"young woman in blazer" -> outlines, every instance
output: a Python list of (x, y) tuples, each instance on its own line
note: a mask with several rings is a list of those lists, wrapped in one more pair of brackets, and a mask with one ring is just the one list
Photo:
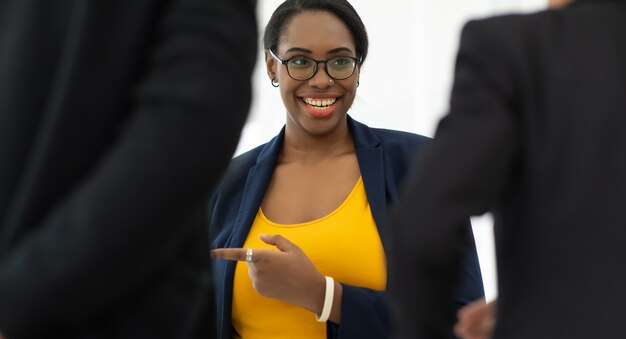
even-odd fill
[[(387, 278), (385, 250), (387, 239), (389, 210), (398, 199), (402, 181), (408, 172), (415, 156), (420, 154), (428, 142), (426, 137), (404, 132), (370, 128), (350, 118), (347, 113), (353, 102), (359, 82), (360, 68), (366, 57), (368, 42), (364, 24), (348, 1), (328, 0), (288, 0), (278, 7), (267, 26), (264, 38), (267, 73), (271, 82), (280, 92), (287, 113), (286, 126), (272, 141), (235, 158), (212, 199), (210, 225), (214, 250), (215, 263), (219, 338), (387, 338), (391, 334), (390, 313), (384, 293)], [(457, 302), (459, 306), (484, 295), (475, 249), (472, 249)]]

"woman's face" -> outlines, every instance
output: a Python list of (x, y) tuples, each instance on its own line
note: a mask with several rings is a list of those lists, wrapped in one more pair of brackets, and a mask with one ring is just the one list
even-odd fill
[[(354, 100), (359, 76), (359, 65), (348, 79), (341, 80), (332, 79), (326, 71), (325, 64), (319, 64), (316, 73), (310, 80), (293, 80), (287, 72), (287, 67), (279, 62), (266, 51), (266, 63), (269, 76), (278, 81), (282, 99), (287, 111), (287, 133), (293, 136), (305, 134), (317, 136), (322, 136), (346, 127), (346, 115)], [(314, 11), (306, 11), (292, 17), (279, 41), (276, 53), (280, 59), (287, 60), (296, 57), (304, 57), (316, 60), (325, 60), (338, 57), (348, 57), (357, 58), (353, 38), (348, 28), (339, 18), (328, 12)]]

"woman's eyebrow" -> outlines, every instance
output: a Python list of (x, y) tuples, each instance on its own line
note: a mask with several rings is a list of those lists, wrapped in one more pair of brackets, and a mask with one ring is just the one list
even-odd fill
[(312, 53), (312, 51), (304, 48), (298, 47), (294, 47), (289, 49), (285, 52), (302, 52), (310, 54)]
[(341, 52), (348, 52), (352, 53), (352, 50), (346, 47), (339, 47), (334, 49), (333, 49), (327, 52), (327, 55), (332, 54), (338, 53)]
[[(314, 53), (310, 50), (305, 48), (297, 47), (293, 47), (291, 48), (290, 48), (286, 51), (287, 53), (292, 52), (301, 52), (310, 54)], [(328, 55), (337, 53), (342, 52), (348, 52), (352, 53), (352, 50), (346, 47), (339, 47), (331, 50), (326, 53)]]

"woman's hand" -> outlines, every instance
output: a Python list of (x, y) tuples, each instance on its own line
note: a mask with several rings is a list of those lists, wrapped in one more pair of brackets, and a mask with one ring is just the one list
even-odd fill
[(464, 339), (490, 339), (494, 329), (496, 320), (496, 311), (497, 301), (492, 301), (486, 304), (484, 299), (479, 300), (471, 303), (459, 310), (457, 317), (458, 321), (454, 329), (455, 335)]
[(212, 250), (210, 255), (217, 259), (244, 261), (248, 264), (248, 272), (256, 291), (263, 296), (280, 300), (291, 304), (295, 304), (319, 315), (323, 307), (325, 292), (325, 278), (316, 268), (304, 252), (296, 245), (280, 235), (265, 235), (261, 234), (260, 239), (267, 244), (275, 246), (278, 250), (270, 249), (253, 249), (251, 261), (246, 261), (247, 248), (223, 248)]

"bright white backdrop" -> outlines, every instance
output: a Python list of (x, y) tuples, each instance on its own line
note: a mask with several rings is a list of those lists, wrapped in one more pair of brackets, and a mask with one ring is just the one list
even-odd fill
[[(371, 126), (402, 130), (433, 136), (438, 121), (447, 109), (447, 103), (460, 30), (467, 20), (505, 13), (537, 11), (546, 7), (546, 0), (354, 0), (350, 1), (361, 16), (367, 28), (370, 40), (370, 48), (368, 57), (362, 69), (357, 97), (350, 113), (354, 118)], [(259, 52), (258, 62), (253, 81), (254, 95), (251, 111), (237, 151), (237, 155), (267, 141), (279, 131), (285, 120), (285, 113), (278, 91), (272, 87), (266, 74), (262, 57), (263, 53)], [(490, 216), (472, 218), (487, 299), (492, 299), (497, 295), (492, 224)], [(273, 11), (283, 0), (258, 0), (259, 32), (263, 30)]]

